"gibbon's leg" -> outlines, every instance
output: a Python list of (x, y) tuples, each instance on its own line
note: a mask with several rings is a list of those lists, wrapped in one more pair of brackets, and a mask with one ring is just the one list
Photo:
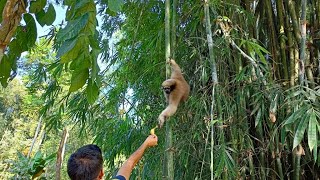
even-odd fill
[(159, 127), (161, 128), (166, 120), (171, 116), (177, 111), (177, 105), (173, 104), (169, 104), (166, 109), (162, 111), (162, 112), (159, 116), (158, 118), (159, 122)]

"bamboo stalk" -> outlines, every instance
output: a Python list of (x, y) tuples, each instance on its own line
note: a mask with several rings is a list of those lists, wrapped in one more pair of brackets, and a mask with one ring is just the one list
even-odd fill
[(299, 24), (295, 9), (295, 5), (293, 1), (291, 0), (289, 0), (288, 5), (288, 9), (290, 14), (293, 27), (294, 35), (296, 39), (297, 42), (299, 42), (301, 38), (300, 27), (299, 29)]
[(280, 149), (279, 145), (280, 147), (279, 140), (279, 136), (277, 132), (275, 135), (275, 136), (276, 156), (276, 163), (277, 165), (279, 178), (282, 180), (284, 179), (283, 170), (281, 160), (281, 156), (280, 152), (281, 153)]
[(294, 150), (295, 159), (294, 170), (294, 178), (292, 179), (297, 180), (301, 179), (300, 178), (301, 161), (301, 156), (305, 154), (304, 151), (303, 147), (299, 144)]
[(171, 0), (173, 1), (172, 4), (172, 19), (171, 36), (171, 50), (172, 58), (175, 59), (175, 55), (176, 43), (176, 17), (177, 13), (176, 12), (177, 4), (177, 0)]
[[(297, 78), (298, 80), (298, 75), (296, 72), (296, 68), (298, 64), (298, 62), (295, 57), (295, 51), (297, 51), (297, 47), (294, 40), (295, 40), (293, 36), (293, 30), (290, 24), (289, 19), (289, 14), (288, 16), (286, 12), (286, 15), (285, 24), (286, 28), (284, 29), (288, 30), (286, 32), (286, 36), (288, 40), (289, 57), (290, 71), (290, 87), (291, 87), (295, 86), (296, 82)], [(284, 3), (285, 7), (286, 10), (288, 10), (288, 3)]]
[[(211, 65), (211, 75), (213, 83), (212, 92), (212, 97), (211, 110), (210, 116), (212, 122), (214, 118), (215, 94), (215, 90), (216, 86), (218, 83), (217, 71), (216, 64), (214, 57), (213, 44), (212, 34), (211, 27), (210, 14), (209, 10), (210, 0), (205, 0), (204, 3), (204, 10), (205, 18), (206, 30), (208, 45), (209, 53), (209, 57)], [(211, 123), (211, 159), (210, 163), (211, 179), (212, 180), (214, 179), (213, 164), (214, 166), (214, 154), (213, 150), (214, 144), (214, 125), (215, 124)]]
[[(173, 180), (174, 178), (174, 164), (173, 153), (175, 153), (171, 150), (173, 145), (173, 136), (172, 121), (167, 121), (166, 124), (166, 132), (165, 147), (166, 151), (165, 151), (164, 172), (164, 179), (169, 180)], [(170, 32), (170, 0), (166, 0), (165, 3), (165, 53), (165, 58), (166, 62), (169, 61), (171, 55)], [(166, 78), (167, 80), (170, 75), (170, 68), (169, 64), (166, 64)]]
[[(265, 156), (264, 148), (261, 148), (261, 150), (259, 154), (260, 166), (260, 172), (261, 174), (260, 179), (265, 180), (266, 180), (266, 163), (265, 159), (266, 155)], [(264, 141), (263, 132), (261, 121), (257, 126), (256, 128), (257, 132), (257, 136), (263, 144)]]
[(306, 6), (307, 2), (306, 0), (302, 0), (301, 3), (302, 7), (301, 8), (301, 33), (300, 50), (300, 54), (299, 73), (299, 79), (300, 85), (306, 84), (305, 83), (305, 62), (306, 38)]
[(283, 13), (284, 11), (283, 2), (282, 0), (278, 0), (276, 1), (277, 9), (277, 13), (280, 27), (279, 32), (280, 49), (282, 66), (281, 65), (283, 72), (283, 76), (285, 84), (286, 85), (288, 85), (287, 80), (288, 82), (289, 76), (287, 64), (286, 49), (286, 44), (284, 26), (284, 17)]
[(280, 71), (279, 63), (280, 63), (277, 52), (279, 48), (278, 47), (276, 35), (276, 25), (273, 20), (273, 12), (272, 8), (271, 1), (265, 1), (265, 5), (267, 18), (269, 31), (270, 35), (269, 40), (270, 38), (270, 44), (272, 57), (274, 61), (273, 67), (275, 70), (275, 78), (276, 76), (279, 80), (281, 78)]

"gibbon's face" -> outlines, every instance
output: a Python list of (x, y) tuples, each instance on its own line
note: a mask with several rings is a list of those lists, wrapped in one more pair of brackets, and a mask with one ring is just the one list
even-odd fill
[(163, 87), (163, 91), (167, 94), (170, 94), (171, 90), (171, 88), (169, 87)]
[(174, 89), (174, 86), (169, 86), (167, 87), (163, 87), (163, 89), (166, 94), (170, 94)]

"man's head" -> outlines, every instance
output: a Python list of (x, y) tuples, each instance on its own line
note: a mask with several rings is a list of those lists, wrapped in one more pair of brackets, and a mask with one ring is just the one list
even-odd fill
[(77, 150), (76, 152), (71, 155), (68, 161), (67, 167), (67, 171), (69, 176), (72, 180), (93, 180), (98, 179), (98, 177), (103, 176), (103, 162), (101, 150), (98, 146), (90, 144), (82, 147)]

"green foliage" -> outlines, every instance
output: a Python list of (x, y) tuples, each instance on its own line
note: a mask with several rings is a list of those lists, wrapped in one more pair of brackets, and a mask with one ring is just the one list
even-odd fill
[[(174, 133), (174, 163), (175, 179), (265, 179), (291, 179), (297, 158), (296, 147), (301, 145), (305, 150), (305, 155), (301, 157), (302, 176), (306, 179), (319, 176), (319, 136), (320, 132), (319, 81), (316, 76), (318, 62), (310, 58), (310, 64), (305, 66), (309, 72), (307, 86), (296, 86), (297, 71), (286, 66), (296, 67), (297, 57), (291, 55), (299, 50), (300, 44), (294, 39), (290, 39), (291, 31), (282, 32), (281, 37), (286, 36), (284, 50), (277, 41), (279, 25), (277, 23), (269, 24), (273, 18), (279, 18), (279, 11), (273, 11), (267, 16), (268, 11), (264, 8), (269, 1), (255, 1), (256, 5), (244, 3), (221, 1), (210, 2), (210, 17), (213, 24), (213, 34), (214, 60), (217, 66), (218, 85), (212, 86), (212, 63), (209, 59), (208, 45), (204, 19), (203, 2), (188, 0), (178, 4), (177, 19), (176, 45), (172, 48), (175, 57), (191, 87), (191, 95), (187, 102), (179, 106), (178, 111), (172, 119)], [(103, 150), (107, 169), (106, 178), (111, 177), (120, 165), (143, 141), (150, 131), (157, 123), (157, 116), (166, 105), (160, 85), (165, 78), (164, 39), (164, 1), (100, 1), (86, 0), (74, 1), (66, 0), (62, 3), (68, 6), (66, 18), (67, 24), (63, 25), (57, 33), (53, 31), (55, 54), (51, 45), (37, 44), (36, 48), (31, 48), (34, 43), (34, 20), (29, 13), (25, 15), (26, 25), (18, 27), (17, 34), (12, 40), (2, 62), (5, 68), (0, 70), (2, 86), (6, 85), (10, 72), (16, 68), (16, 60), (22, 52), (28, 50), (26, 71), (31, 71), (25, 79), (28, 83), (30, 93), (23, 100), (24, 114), (34, 113), (32, 117), (37, 120), (34, 110), (41, 109), (47, 132), (58, 132), (63, 127), (67, 126), (72, 128), (71, 142), (75, 142), (76, 146), (67, 145), (67, 155), (83, 144), (93, 142), (101, 146)], [(132, 178), (149, 179), (163, 179), (162, 168), (164, 161), (164, 130), (160, 128), (157, 132), (159, 139), (159, 146), (148, 150), (132, 174)], [(54, 21), (55, 11), (50, 1), (31, 2), (33, 12), (41, 25), (48, 25)], [(50, 134), (53, 140), (45, 139), (43, 149), (49, 151), (58, 144), (56, 134)], [(3, 123), (11, 130), (4, 133), (6, 139), (17, 132), (12, 130), (16, 126), (7, 126), (12, 121), (3, 117)], [(104, 22), (98, 32), (96, 15), (100, 13)], [(16, 118), (13, 124), (26, 124), (23, 120)], [(319, 53), (309, 50), (313, 58), (319, 57)], [(285, 6), (286, 19), (293, 19)], [(223, 27), (218, 25), (218, 16), (222, 17)], [(292, 21), (287, 24), (284, 29), (292, 29)], [(223, 29), (229, 32), (228, 36), (219, 34)], [(7, 107), (0, 97), (0, 107)], [(278, 54), (282, 49), (285, 53), (282, 58)], [(30, 132), (20, 137), (28, 137), (30, 142)], [(290, 61), (284, 62), (284, 57), (291, 57)], [(31, 39), (26, 39), (28, 33), (33, 35)], [(239, 49), (230, 45), (231, 40)], [(26, 26), (31, 27), (25, 34)], [(311, 41), (313, 36), (307, 31)], [(98, 10), (95, 3), (99, 3)]]
[[(99, 80), (98, 71), (94, 71), (96, 64), (95, 64), (97, 57), (93, 51), (99, 51), (99, 46), (97, 46), (97, 39), (93, 39), (92, 37), (96, 37), (96, 33), (97, 33), (95, 29), (97, 25), (96, 14), (96, 8), (93, 0), (83, 0), (71, 4), (71, 8), (67, 13), (68, 24), (62, 29), (58, 33), (56, 37), (56, 43), (60, 44), (60, 47), (58, 49), (57, 56), (60, 60), (61, 63), (67, 63), (71, 62), (72, 75), (70, 89), (69, 87), (69, 92), (73, 92), (79, 89), (84, 86), (90, 77), (90, 87), (88, 83), (87, 92), (92, 92), (92, 84), (96, 84)], [(97, 99), (97, 89), (93, 94), (89, 94), (91, 103)], [(93, 69), (93, 71), (89, 71), (89, 67)]]
[(7, 80), (10, 75), (11, 69), (10, 62), (9, 58), (5, 55), (0, 63), (0, 81), (3, 87), (7, 87), (8, 83)]
[(124, 0), (108, 0), (108, 6), (111, 11), (116, 12), (120, 11), (124, 3)]
[(39, 151), (31, 158), (29, 158), (22, 154), (23, 153), (18, 152), (18, 157), (17, 161), (9, 161), (11, 167), (9, 170), (13, 175), (14, 173), (13, 179), (29, 179), (41, 176), (41, 174), (45, 172), (44, 168), (54, 159), (55, 159), (56, 154), (52, 154), (46, 157)]
[[(3, 10), (5, 6), (7, 1), (5, 0), (1, 0), (0, 3), (0, 12), (3, 12)], [(0, 21), (2, 21), (2, 16), (0, 16)]]
[(47, 1), (45, 0), (38, 0), (34, 1), (31, 1), (30, 4), (30, 10), (29, 8), (30, 13), (37, 13), (41, 11), (42, 9), (43, 11), (43, 9), (47, 3)]
[(35, 14), (36, 16), (36, 18), (40, 25), (42, 26), (46, 25), (49, 26), (55, 21), (56, 17), (56, 12), (53, 5), (51, 4), (49, 4), (49, 6), (46, 12), (43, 8), (40, 12), (39, 12)]

